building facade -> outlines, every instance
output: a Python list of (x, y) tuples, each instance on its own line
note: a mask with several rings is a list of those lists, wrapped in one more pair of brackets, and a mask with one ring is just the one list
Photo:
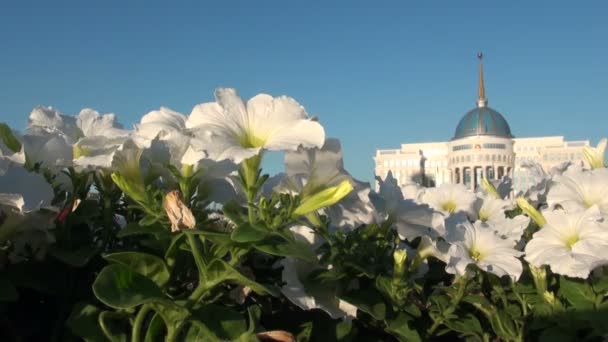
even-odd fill
[(514, 137), (508, 123), (502, 114), (489, 107), (485, 94), (483, 72), (482, 55), (479, 53), (479, 81), (477, 106), (465, 114), (457, 124), (454, 135), (450, 141), (440, 142), (402, 144), (400, 149), (377, 150), (374, 158), (376, 175), (384, 179), (390, 170), (399, 184), (403, 185), (414, 182), (427, 186), (438, 186), (444, 183), (458, 183), (463, 184), (473, 190), (477, 188), (483, 178), (494, 180), (507, 176), (512, 178), (515, 190), (524, 189), (535, 182), (534, 175), (528, 173), (527, 169), (521, 167), (521, 162), (525, 160), (537, 162), (547, 171), (553, 167), (567, 161), (584, 164), (583, 147), (589, 145), (589, 141), (565, 141), (563, 136), (519, 138)]

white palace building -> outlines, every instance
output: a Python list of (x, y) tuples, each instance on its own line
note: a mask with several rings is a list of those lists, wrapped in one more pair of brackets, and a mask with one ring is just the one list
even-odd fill
[(566, 161), (585, 163), (582, 151), (584, 146), (588, 146), (590, 141), (565, 141), (563, 136), (515, 138), (504, 116), (488, 106), (488, 102), (485, 96), (483, 73), (482, 54), (479, 53), (479, 96), (476, 107), (466, 113), (458, 123), (451, 141), (402, 144), (400, 149), (377, 150), (375, 156), (375, 174), (384, 179), (390, 170), (400, 186), (413, 182), (429, 186), (436, 186), (446, 183), (461, 183), (473, 190), (479, 185), (482, 178), (493, 180), (506, 176), (512, 177), (514, 189), (525, 189), (527, 184), (535, 182), (532, 176), (525, 169), (519, 167), (521, 160), (532, 160), (541, 164), (545, 171)]

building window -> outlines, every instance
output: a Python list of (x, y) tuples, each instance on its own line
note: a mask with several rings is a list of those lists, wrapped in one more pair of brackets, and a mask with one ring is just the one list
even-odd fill
[(546, 153), (544, 154), (543, 155), (543, 160), (546, 161), (548, 160), (548, 157)]
[(467, 155), (465, 160), (467, 161), (465, 162), (470, 162), (471, 160), (471, 156), (469, 155)]
[(570, 156), (570, 160), (574, 160), (574, 153), (571, 153)]
[(553, 161), (555, 160), (555, 155), (556, 154), (552, 153), (550, 155), (550, 160)]
[(465, 150), (472, 149), (472, 145), (468, 144), (464, 145), (461, 145), (455, 146), (451, 149), (454, 151), (460, 151)]

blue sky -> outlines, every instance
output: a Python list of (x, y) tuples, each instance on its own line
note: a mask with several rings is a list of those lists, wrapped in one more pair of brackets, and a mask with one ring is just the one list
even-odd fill
[[(590, 138), (593, 144), (608, 133), (608, 4), (598, 1), (499, 2), (495, 1), (238, 1), (181, 2), (89, 1), (59, 2), (4, 1), (0, 3), (0, 119), (19, 129), (25, 126), (27, 115), (36, 105), (51, 105), (70, 115), (85, 107), (116, 113), (125, 127), (131, 127), (142, 115), (162, 105), (187, 114), (195, 104), (212, 100), (215, 87), (234, 86), (245, 99), (261, 92), (294, 97), (322, 121), (328, 135), (342, 139), (346, 167), (359, 179), (373, 179), (373, 154), (377, 148), (398, 148), (400, 143), (449, 140), (460, 117), (475, 105), (477, 81), (476, 51), (483, 50), (488, 104), (506, 116), (516, 137), (562, 135), (571, 140)], [(269, 170), (280, 170), (279, 157), (270, 157)]]

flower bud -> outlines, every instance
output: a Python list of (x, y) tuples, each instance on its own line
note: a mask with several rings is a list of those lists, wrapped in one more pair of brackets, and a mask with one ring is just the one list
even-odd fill
[(530, 271), (532, 275), (535, 286), (537, 290), (537, 293), (541, 294), (545, 295), (544, 294), (547, 290), (546, 270), (544, 266), (538, 267), (535, 266), (531, 264), (528, 266), (530, 267)]
[(498, 199), (502, 198), (500, 196), (500, 195), (494, 185), (490, 183), (487, 179), (488, 178), (483, 178), (481, 184), (482, 188), (490, 195)]
[(303, 199), (299, 206), (295, 209), (294, 214), (297, 216), (305, 215), (324, 207), (330, 206), (338, 202), (349, 194), (353, 190), (353, 186), (348, 180), (344, 180), (339, 185), (325, 189)]
[(407, 251), (404, 249), (396, 249), (393, 254), (394, 262), (394, 275), (393, 273), (394, 278), (401, 278), (405, 272), (406, 268)]
[(585, 158), (591, 167), (592, 169), (601, 168), (605, 167), (604, 159), (606, 147), (608, 143), (608, 138), (603, 138), (605, 139), (600, 140), (598, 144), (595, 148), (587, 146), (584, 146), (583, 151)]
[(185, 228), (192, 229), (195, 227), (196, 223), (195, 219), (191, 211), (183, 202), (181, 198), (181, 194), (177, 189), (166, 194), (163, 203), (163, 207), (165, 210), (168, 217), (172, 224), (171, 229), (172, 232), (178, 232)]
[(528, 202), (525, 198), (521, 197), (520, 197), (516, 200), (518, 205), (522, 210), (522, 211), (530, 217), (538, 226), (542, 228), (546, 223), (546, 220), (542, 214)]

